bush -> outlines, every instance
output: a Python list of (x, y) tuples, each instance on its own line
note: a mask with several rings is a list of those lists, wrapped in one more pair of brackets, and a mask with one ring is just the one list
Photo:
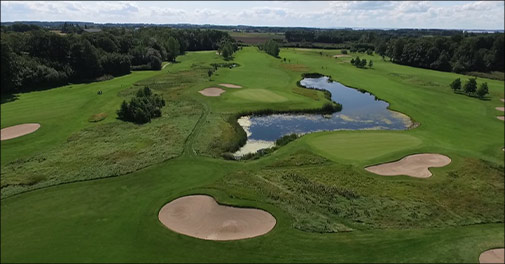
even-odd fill
[(342, 108), (342, 106), (340, 104), (336, 103), (328, 103), (328, 102), (324, 104), (322, 108), (322, 113), (325, 114), (329, 114), (340, 111)]
[(450, 85), (451, 89), (455, 92), (460, 91), (461, 89), (461, 82), (460, 78), (458, 78), (454, 80)]
[(165, 106), (165, 102), (163, 98), (157, 94), (153, 94), (149, 87), (145, 87), (138, 90), (135, 97), (131, 99), (129, 103), (123, 101), (121, 105), (119, 110), (117, 111), (118, 119), (132, 122), (140, 124), (150, 122), (152, 118), (161, 117), (161, 108)]
[(294, 134), (285, 135), (282, 137), (276, 140), (275, 145), (278, 146), (283, 146), (287, 144), (292, 141), (296, 140), (299, 136), (298, 135), (293, 133)]

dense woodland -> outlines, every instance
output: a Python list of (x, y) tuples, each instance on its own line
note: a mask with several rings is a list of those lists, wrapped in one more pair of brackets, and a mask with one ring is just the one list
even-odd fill
[(504, 71), (504, 33), (480, 34), (465, 33), (454, 30), (374, 30), (364, 31), (340, 30), (310, 31), (297, 30), (299, 31), (286, 31), (285, 36), (287, 42), (310, 42), (344, 44), (349, 47), (351, 52), (374, 52), (380, 55), (389, 57), (393, 62), (405, 65), (445, 71), (451, 71), (460, 73), (474, 71), (484, 72), (495, 71)]
[(98, 32), (89, 33), (79, 26), (64, 24), (59, 32), (55, 32), (32, 25), (15, 24), (10, 26), (1, 26), (1, 84), (2, 94), (48, 88), (74, 82), (91, 81), (109, 76), (117, 76), (130, 73), (131, 70), (156, 70), (161, 69), (162, 61), (174, 61), (177, 56), (187, 51), (219, 49), (222, 43), (233, 43), (234, 41), (226, 32), (214, 30), (184, 29), (174, 29), (165, 27), (131, 28), (105, 28)]

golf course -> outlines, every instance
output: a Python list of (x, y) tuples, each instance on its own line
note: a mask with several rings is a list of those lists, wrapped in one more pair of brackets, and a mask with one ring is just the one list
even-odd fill
[[(175, 262), (250, 263), (308, 262), (413, 263), (479, 263), (479, 257), (485, 250), (504, 248), (504, 121), (496, 117), (503, 116), (504, 81), (479, 77), (477, 83), (487, 82), (489, 93), (483, 98), (453, 92), (449, 85), (458, 77), (464, 82), (471, 76), (400, 65), (378, 55), (352, 52), (344, 56), (339, 49), (281, 48), (278, 59), (252, 45), (238, 48), (229, 61), (215, 51), (189, 51), (170, 62), (165, 61), (161, 70), (143, 70), (102, 81), (66, 85), (46, 90), (18, 93), (13, 100), (1, 104), (2, 138), (6, 129), (16, 125), (35, 124), (1, 140), (1, 262), (56, 262), (145, 263)], [(305, 133), (286, 144), (248, 159), (229, 158), (247, 142), (248, 135), (236, 120), (243, 116), (266, 116), (275, 114), (314, 112), (333, 102), (325, 91), (303, 87), (299, 82), (310, 73), (324, 76), (347, 87), (368, 93), (389, 104), (387, 109), (409, 117), (412, 125), (404, 129), (346, 129)], [(146, 86), (166, 102), (159, 117), (140, 125), (119, 120), (117, 112), (123, 100), (128, 100)], [(368, 61), (373, 60), (373, 67), (357, 68), (350, 61), (358, 55)], [(342, 103), (342, 112), (351, 107)]]

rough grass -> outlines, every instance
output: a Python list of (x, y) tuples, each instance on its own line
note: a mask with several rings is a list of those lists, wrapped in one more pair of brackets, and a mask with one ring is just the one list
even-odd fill
[(109, 115), (106, 113), (102, 113), (104, 112), (96, 114), (95, 114), (89, 117), (88, 120), (90, 122), (98, 122), (103, 120)]

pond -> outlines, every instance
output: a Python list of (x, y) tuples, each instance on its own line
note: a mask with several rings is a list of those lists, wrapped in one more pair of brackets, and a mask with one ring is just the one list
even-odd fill
[(234, 154), (237, 158), (248, 153), (253, 153), (260, 149), (274, 146), (276, 140), (285, 135), (295, 133), (300, 135), (318, 131), (351, 130), (399, 130), (406, 129), (412, 125), (410, 118), (402, 113), (392, 111), (387, 109), (388, 103), (378, 99), (373, 95), (367, 92), (363, 92), (356, 89), (347, 87), (335, 81), (330, 80), (329, 77), (305, 78), (300, 81), (301, 85), (307, 88), (326, 90), (330, 92), (332, 101), (342, 104), (342, 111), (328, 115), (316, 114), (276, 114), (261, 116), (243, 116), (238, 120), (240, 124), (246, 132), (248, 137), (246, 145)]

